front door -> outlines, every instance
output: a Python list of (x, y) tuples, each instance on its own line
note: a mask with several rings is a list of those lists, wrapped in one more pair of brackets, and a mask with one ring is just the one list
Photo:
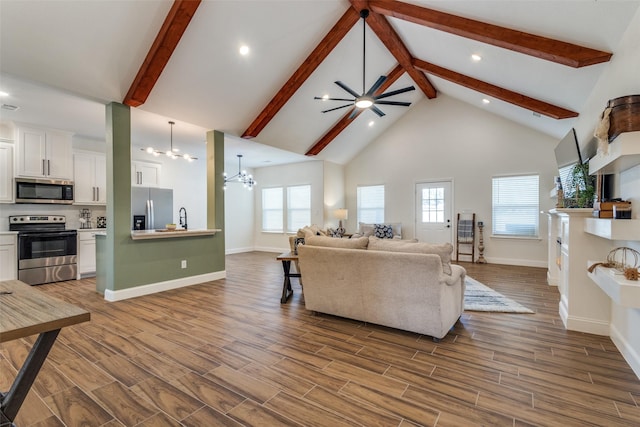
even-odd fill
[(449, 243), (453, 244), (453, 230), (451, 218), (452, 206), (451, 196), (452, 188), (452, 181), (439, 181), (437, 182), (425, 182), (416, 184), (416, 223), (415, 227), (416, 233), (416, 238), (421, 242), (425, 242), (437, 244), (444, 243)]

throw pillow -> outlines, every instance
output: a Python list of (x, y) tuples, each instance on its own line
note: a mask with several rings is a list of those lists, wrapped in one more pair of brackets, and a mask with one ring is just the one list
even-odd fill
[(391, 225), (383, 224), (374, 224), (374, 236), (380, 238), (392, 239), (394, 237), (393, 234), (393, 228)]
[(454, 247), (449, 243), (439, 244), (434, 244), (397, 240), (377, 239), (371, 236), (368, 248), (369, 250), (373, 250), (395, 252), (434, 254), (440, 257), (443, 269), (443, 273), (450, 275), (452, 274), (451, 263), (451, 255)]
[(355, 239), (351, 239), (333, 238), (325, 236), (312, 236), (305, 238), (305, 246), (316, 246), (340, 248), (353, 249), (367, 249), (369, 238), (367, 237), (363, 237)]

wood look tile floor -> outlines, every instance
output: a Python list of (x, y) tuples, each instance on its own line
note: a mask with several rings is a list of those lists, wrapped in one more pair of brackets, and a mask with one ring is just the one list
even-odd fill
[[(283, 273), (274, 253), (255, 252), (227, 256), (227, 279), (109, 304), (95, 290), (94, 278), (39, 286), (39, 289), (92, 311), (92, 322), (64, 328), (15, 421), (18, 426), (335, 426), (479, 426), (640, 426), (640, 382), (608, 337), (566, 331), (558, 315), (558, 289), (547, 286), (545, 269), (462, 263), (469, 275), (534, 310), (536, 314), (465, 313), (452, 332), (439, 343), (416, 334), (306, 311), (298, 284), (294, 278), (294, 296), (285, 306), (279, 303)], [(36, 337), (4, 343), (0, 348), (0, 391), (7, 389)]]

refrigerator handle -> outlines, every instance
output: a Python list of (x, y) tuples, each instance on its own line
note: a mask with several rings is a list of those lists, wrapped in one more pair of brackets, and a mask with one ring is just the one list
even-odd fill
[(150, 221), (150, 229), (155, 229), (155, 218), (154, 205), (153, 200), (149, 200), (150, 208), (150, 216), (151, 220)]

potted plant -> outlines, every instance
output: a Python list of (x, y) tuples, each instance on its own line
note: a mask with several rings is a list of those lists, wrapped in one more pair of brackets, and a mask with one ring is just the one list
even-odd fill
[(569, 175), (568, 184), (569, 188), (565, 192), (565, 207), (585, 208), (589, 208), (593, 207), (596, 190), (595, 185), (595, 177), (589, 175), (589, 167), (588, 162), (580, 164), (576, 164), (572, 169)]

